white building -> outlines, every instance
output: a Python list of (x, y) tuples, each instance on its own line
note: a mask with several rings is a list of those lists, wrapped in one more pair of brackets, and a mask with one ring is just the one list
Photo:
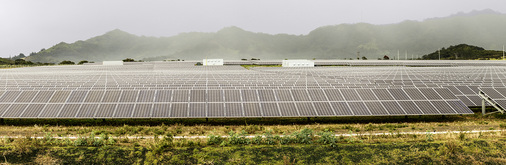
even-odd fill
[(222, 59), (203, 59), (203, 61), (202, 65), (224, 65), (224, 60)]
[(103, 61), (102, 65), (123, 65), (123, 61)]
[(314, 67), (314, 62), (309, 60), (283, 60), (282, 63), (282, 67)]

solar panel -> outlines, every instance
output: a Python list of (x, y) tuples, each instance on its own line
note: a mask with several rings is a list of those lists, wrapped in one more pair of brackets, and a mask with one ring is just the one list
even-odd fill
[(416, 88), (406, 88), (408, 89), (404, 89), (404, 90), (409, 97), (413, 100), (427, 100), (426, 96), (425, 98), (424, 95)]
[(243, 104), (244, 108), (244, 113), (246, 117), (258, 117), (262, 116), (262, 113), (260, 108), (260, 104), (258, 103), (245, 103)]
[(63, 104), (47, 104), (43, 110), (41, 112), (38, 117), (43, 118), (53, 118), (57, 117), (57, 116), (59, 112), (63, 106)]
[(207, 104), (208, 106), (208, 116), (211, 117), (223, 117), (225, 116), (225, 112), (224, 105), (223, 103), (209, 103)]
[(8, 118), (19, 117), (21, 114), (25, 109), (28, 105), (29, 104), (12, 104), (7, 111), (4, 112), (3, 116), (4, 118)]
[(299, 112), (300, 116), (315, 116), (317, 115), (315, 111), (315, 109), (311, 103), (309, 102), (296, 102), (296, 106)]
[(29, 118), (34, 118), (38, 117), (39, 113), (41, 112), (45, 105), (46, 104), (30, 104), (20, 116), (20, 117)]
[(362, 99), (362, 100), (367, 101), (374, 100), (378, 100), (378, 99), (372, 91), (371, 89), (356, 89), (357, 92)]
[(389, 114), (380, 102), (364, 102), (367, 108), (368, 108), (372, 115), (379, 115), (377, 116), (385, 115), (389, 115)]
[(156, 90), (155, 98), (155, 102), (159, 102), (159, 103), (163, 102), (167, 103), (165, 102), (171, 102), (172, 94), (173, 91), (171, 90), (158, 90), (157, 92)]
[(256, 90), (241, 90), (242, 96), (242, 101), (245, 102), (258, 102), (259, 100), (258, 96), (256, 92)]
[(384, 101), (386, 102), (381, 102), (389, 114), (394, 115), (405, 115), (406, 113), (398, 103), (394, 101)]
[(225, 95), (225, 102), (241, 102), (241, 96), (240, 91), (236, 90), (226, 90), (224, 91)]
[(27, 103), (31, 102), (31, 101), (35, 96), (38, 92), (39, 91), (22, 91), (22, 92), (17, 98), (15, 101), (15, 102), (22, 103), (22, 102)]
[(170, 112), (170, 117), (188, 117), (188, 103), (172, 103)]
[(95, 117), (100, 118), (108, 118), (112, 117), (112, 116), (117, 105), (118, 104), (100, 104), (96, 112)]
[(315, 108), (316, 113), (320, 116), (335, 116), (336, 114), (334, 113), (332, 108), (329, 102), (313, 102), (313, 104)]
[(390, 93), (385, 89), (371, 89), (375, 95), (376, 95), (379, 100), (394, 100), (394, 99)]
[(350, 109), (353, 113), (354, 115), (359, 116), (368, 116), (372, 115), (370, 111), (368, 109), (364, 103), (365, 102), (348, 102)]
[(340, 89), (324, 89), (324, 91), (326, 94), (330, 102), (331, 101), (344, 101), (344, 98), (342, 96), (340, 91), (338, 90)]
[(298, 111), (293, 102), (289, 103), (278, 103), (279, 105), (281, 116), (289, 117), (293, 117), (300, 116)]
[(55, 91), (39, 91), (34, 98), (33, 97), (32, 103), (47, 103)]
[(415, 105), (413, 101), (398, 101), (399, 104), (406, 113), (406, 114), (411, 115), (421, 115), (423, 114), (421, 110), (416, 106), (418, 105)]
[(457, 113), (447, 102), (443, 101), (433, 101), (431, 102), (436, 108), (437, 106), (437, 108), (441, 114), (453, 114)]
[(77, 112), (79, 109), (81, 105), (82, 104), (64, 104), (63, 108), (61, 110), (58, 115), (58, 117), (63, 118), (72, 118), (76, 116)]
[(275, 90), (276, 97), (278, 100), (279, 101), (293, 101), (294, 99), (293, 100), (292, 95), (290, 91), (291, 90)]
[(244, 114), (241, 103), (226, 103), (225, 106), (225, 113), (227, 117), (240, 117), (245, 116), (242, 114)]
[(99, 105), (97, 104), (83, 104), (76, 115), (76, 117), (81, 118), (90, 118), (94, 117), (95, 114)]
[(221, 90), (209, 90), (207, 91), (208, 95), (208, 102), (223, 102), (224, 98), (223, 91)]
[(328, 101), (328, 100), (324, 92), (322, 91), (324, 90), (318, 89), (310, 89), (312, 90), (307, 90), (308, 93), (312, 101)]
[(432, 88), (419, 88), (420, 92), (429, 100), (442, 100), (442, 97)]
[(139, 93), (137, 102), (153, 102), (154, 100), (155, 92), (157, 91), (151, 90), (141, 90)]
[(19, 95), (21, 94), (21, 91), (6, 91), (0, 98), (0, 102), (4, 103), (7, 102), (14, 102)]
[(352, 113), (350, 108), (346, 102), (330, 102), (332, 106), (336, 113), (336, 115), (341, 116), (350, 116), (354, 114)]
[(404, 90), (402, 89), (390, 89), (388, 90), (394, 98), (396, 100), (411, 100)]
[(102, 102), (118, 102), (122, 91), (105, 91), (105, 93), (103, 97)]
[(423, 113), (424, 114), (440, 114), (440, 113), (437, 108), (432, 105), (431, 102), (427, 101), (414, 101), (414, 102)]
[(278, 110), (278, 105), (275, 103), (261, 103), (261, 105), (263, 112), (263, 116), (270, 117), (277, 117), (281, 116), (280, 113), (279, 108)]
[(144, 118), (151, 117), (152, 110), (153, 104), (136, 104), (132, 114), (132, 117), (139, 118)]
[(170, 104), (154, 104), (153, 106), (153, 110), (152, 114), (153, 113), (152, 117), (159, 118), (163, 118), (170, 117)]

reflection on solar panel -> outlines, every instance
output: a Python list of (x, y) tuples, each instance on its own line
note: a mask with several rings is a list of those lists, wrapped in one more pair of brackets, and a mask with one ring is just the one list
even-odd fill
[[(473, 112), (466, 106), (480, 106), (481, 100), (477, 93), (481, 90), (497, 100), (496, 104), (506, 103), (506, 88), (496, 88), (490, 89), (486, 87), (504, 87), (506, 66), (499, 63), (492, 65), (482, 65), (477, 62), (434, 62), (438, 65), (418, 62), (388, 62), (381, 67), (368, 67), (381, 63), (365, 61), (359, 62), (335, 61), (346, 66), (360, 65), (364, 67), (326, 67), (304, 68), (257, 67), (248, 70), (238, 66), (216, 66), (210, 67), (194, 66), (192, 62), (152, 62), (118, 66), (56, 66), (0, 70), (0, 118), (206, 118), (237, 117), (306, 117), (329, 116), (378, 116), (401, 115), (442, 115), (469, 114)], [(412, 66), (431, 66), (433, 67), (403, 67), (407, 65)], [(432, 66), (461, 66), (441, 68)]]

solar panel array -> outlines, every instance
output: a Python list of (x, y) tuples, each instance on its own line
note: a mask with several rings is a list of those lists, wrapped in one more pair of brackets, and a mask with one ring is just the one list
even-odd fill
[(145, 63), (129, 63), (123, 66), (108, 66), (92, 65), (35, 67), (0, 70), (0, 118), (7, 118), (179, 118), (190, 117), (194, 118), (223, 117), (302, 117), (325, 116), (359, 116), (417, 115), (466, 114), (473, 113), (467, 106), (478, 106), (481, 102), (477, 94), (480, 87), (504, 87), (506, 67), (500, 66), (419, 67), (392, 66), (332, 67), (298, 68), (264, 67), (255, 67), (247, 69), (240, 66), (194, 66), (194, 62), (147, 62)]
[(150, 118), (155, 117), (170, 118), (183, 118), (187, 117), (196, 118), (223, 117), (304, 117), (327, 116), (353, 116), (414, 115), (464, 114), (469, 112), (465, 105), (446, 88), (417, 88), (395, 89), (346, 89), (292, 89), (284, 90), (280, 89), (240, 90), (131, 90), (47, 91), (0, 91), (2, 106), (0, 110), (0, 117), (7, 118), (137, 118)]
[(497, 87), (493, 88), (489, 87), (483, 87), (479, 90), (482, 91), (485, 96), (491, 99), (491, 101), (495, 103), (495, 105), (499, 105), (502, 109), (506, 109), (506, 88), (504, 87)]

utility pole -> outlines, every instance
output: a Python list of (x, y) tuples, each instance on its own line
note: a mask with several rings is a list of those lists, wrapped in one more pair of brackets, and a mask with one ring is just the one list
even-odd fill
[(360, 52), (358, 50), (357, 53), (357, 60), (360, 60), (360, 54), (359, 56)]
[(407, 60), (407, 49), (405, 52), (405, 60)]
[(439, 54), (439, 61), (440, 59), (440, 49), (438, 50)]
[(398, 49), (398, 53), (397, 60), (400, 60), (400, 53)]

